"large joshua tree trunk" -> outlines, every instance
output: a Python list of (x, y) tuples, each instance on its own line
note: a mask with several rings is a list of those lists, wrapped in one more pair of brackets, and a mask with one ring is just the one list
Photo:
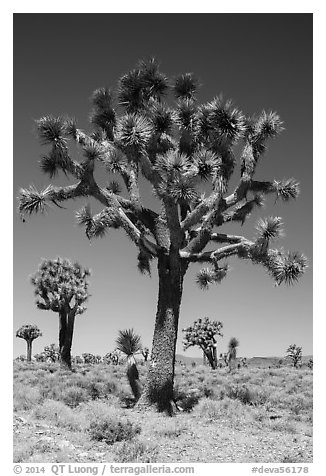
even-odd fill
[(74, 326), (75, 314), (72, 310), (62, 309), (59, 313), (59, 342), (60, 362), (62, 367), (66, 368), (71, 369), (71, 350), (73, 334)]
[(182, 292), (182, 288), (184, 272), (181, 262), (176, 253), (170, 253), (170, 255), (159, 256), (158, 263), (159, 287), (158, 301), (152, 348), (151, 359), (148, 371), (147, 378), (143, 393), (138, 405), (141, 406), (147, 406), (155, 404), (160, 411), (164, 410), (171, 411), (173, 408), (173, 388), (176, 344), (177, 338), (179, 315)]

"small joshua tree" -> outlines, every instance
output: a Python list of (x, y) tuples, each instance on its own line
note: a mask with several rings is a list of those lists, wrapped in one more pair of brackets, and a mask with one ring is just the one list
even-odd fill
[(308, 368), (312, 370), (313, 368), (313, 360), (314, 359), (310, 358), (307, 364)]
[(82, 357), (78, 355), (75, 357), (75, 364), (82, 364), (84, 363)]
[(185, 336), (183, 342), (184, 350), (185, 350), (192, 346), (199, 346), (202, 350), (208, 361), (212, 369), (217, 369), (217, 344), (216, 337), (217, 335), (222, 336), (221, 330), (223, 326), (221, 322), (217, 321), (212, 321), (207, 317), (200, 318), (194, 321), (193, 325), (183, 329)]
[(148, 347), (144, 347), (141, 352), (144, 358), (145, 363), (146, 362), (148, 361), (149, 353), (149, 349)]
[(92, 364), (96, 363), (96, 357), (91, 353), (83, 353), (82, 356), (85, 364)]
[(119, 364), (120, 352), (119, 353), (116, 349), (112, 352), (110, 352), (105, 355), (103, 359), (106, 363), (110, 364), (117, 365)]
[(37, 362), (45, 362), (46, 358), (44, 354), (45, 353), (38, 353), (40, 354), (36, 354), (35, 353), (34, 358)]
[(246, 357), (242, 357), (241, 359), (240, 357), (240, 364), (245, 368), (249, 367), (248, 366), (247, 358)]
[(32, 353), (32, 344), (35, 339), (41, 336), (42, 336), (42, 334), (39, 328), (35, 325), (24, 325), (18, 329), (16, 333), (16, 336), (25, 340), (27, 344), (27, 361), (29, 362), (31, 361)]
[(44, 260), (41, 264), (36, 274), (32, 277), (31, 281), (35, 288), (35, 294), (37, 298), (36, 304), (39, 309), (46, 310), (51, 310), (59, 314), (59, 344), (61, 365), (71, 369), (71, 349), (75, 319), (76, 315), (81, 314), (87, 309), (84, 305), (88, 298), (88, 284), (87, 279), (90, 274), (88, 270), (82, 268), (80, 264), (76, 263), (72, 264), (69, 260), (60, 258), (53, 260)]
[(227, 352), (225, 353), (220, 353), (220, 358), (224, 363), (225, 367), (229, 366), (228, 365), (228, 354)]
[(294, 367), (297, 368), (301, 364), (302, 360), (302, 347), (295, 345), (297, 344), (293, 344), (289, 346), (286, 352), (287, 357), (291, 360)]
[(229, 342), (228, 347), (228, 359), (229, 371), (231, 371), (235, 364), (236, 360), (237, 348), (239, 345), (239, 341), (234, 337), (232, 337)]
[(54, 363), (59, 361), (60, 357), (59, 347), (53, 343), (49, 345), (44, 347), (43, 353), (45, 357), (45, 361), (48, 360), (49, 360)]
[(116, 338), (117, 349), (127, 356), (127, 375), (130, 386), (136, 401), (139, 399), (141, 394), (140, 387), (139, 375), (137, 367), (135, 358), (135, 354), (141, 351), (142, 348), (140, 335), (135, 334), (134, 329), (128, 329), (124, 330), (119, 330), (119, 334), (117, 340)]

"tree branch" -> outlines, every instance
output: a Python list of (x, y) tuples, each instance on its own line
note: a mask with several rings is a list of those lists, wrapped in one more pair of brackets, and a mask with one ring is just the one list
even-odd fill
[(216, 262), (227, 257), (232, 255), (236, 255), (240, 253), (248, 250), (255, 243), (245, 239), (239, 243), (231, 244), (227, 246), (220, 248), (216, 250), (203, 252), (199, 253), (193, 253), (182, 250), (180, 252), (180, 257), (187, 260), (191, 262)]

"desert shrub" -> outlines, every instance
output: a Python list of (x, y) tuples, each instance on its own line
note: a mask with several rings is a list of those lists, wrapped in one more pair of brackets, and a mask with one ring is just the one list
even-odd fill
[(206, 399), (201, 399), (198, 404), (195, 408), (195, 414), (202, 417), (212, 420), (218, 419), (221, 415), (221, 406), (219, 401), (216, 401), (209, 398), (204, 398)]
[(39, 404), (42, 400), (42, 396), (37, 388), (30, 387), (26, 386), (26, 387), (19, 384), (14, 386), (14, 396), (13, 401), (14, 407), (14, 411), (29, 410)]
[(51, 422), (57, 426), (65, 428), (69, 428), (73, 430), (78, 430), (84, 427), (85, 423), (81, 416), (74, 413), (72, 409), (63, 403), (59, 401), (51, 400), (45, 400), (43, 404), (35, 409), (33, 413), (36, 418), (40, 419), (44, 419)]
[(137, 439), (133, 439), (135, 440), (125, 441), (116, 449), (114, 462), (125, 463), (130, 462), (135, 463), (139, 462), (142, 463), (153, 463), (157, 462), (158, 449), (157, 446), (144, 441)]
[(195, 392), (190, 392), (182, 391), (177, 388), (176, 388), (174, 392), (174, 398), (177, 403), (177, 404), (182, 410), (189, 413), (198, 402), (201, 396), (199, 393)]
[(141, 428), (128, 419), (122, 410), (120, 410), (117, 406), (118, 399), (114, 396), (110, 396), (110, 401), (95, 400), (80, 404), (76, 410), (87, 421), (87, 425), (85, 429), (87, 429), (91, 438), (100, 441), (104, 441), (108, 444), (112, 444), (118, 441), (128, 440), (132, 438), (141, 431)]
[(202, 399), (194, 409), (194, 415), (205, 419), (209, 421), (213, 421), (227, 418), (230, 425), (238, 428), (242, 428), (244, 424), (251, 423), (254, 421), (254, 416), (252, 413), (252, 408), (244, 405), (238, 400), (236, 400), (226, 397), (222, 400)]
[(60, 397), (60, 401), (61, 401), (67, 405), (72, 407), (76, 407), (77, 406), (81, 403), (85, 401), (89, 400), (89, 395), (86, 390), (82, 388), (75, 385), (72, 385), (62, 390)]
[(204, 384), (202, 388), (203, 396), (205, 396), (207, 398), (218, 398), (220, 393), (221, 392), (216, 392), (216, 391), (212, 386), (205, 384)]
[(122, 418), (116, 415), (112, 414), (103, 421), (96, 420), (91, 422), (89, 428), (89, 433), (91, 438), (97, 441), (103, 441), (110, 445), (116, 442), (125, 440), (129, 440), (135, 437), (141, 430), (140, 426), (134, 424), (126, 418)]
[(256, 405), (261, 405), (265, 403), (267, 399), (267, 395), (263, 392), (248, 388), (246, 385), (229, 385), (225, 387), (225, 395), (230, 398), (240, 400), (243, 404)]
[(154, 433), (160, 436), (161, 437), (173, 438), (178, 437), (185, 433), (187, 429), (184, 423), (176, 418), (168, 419), (165, 418), (161, 420), (159, 425), (157, 425), (154, 429)]
[(285, 432), (285, 433), (289, 434), (289, 433), (293, 434), (297, 433), (297, 429), (296, 425), (292, 422), (286, 419), (282, 418), (278, 419), (270, 422), (269, 428), (275, 431)]
[(109, 382), (92, 380), (83, 385), (83, 386), (92, 400), (103, 398), (110, 394), (114, 394), (117, 390), (117, 386), (116, 386), (115, 382)]

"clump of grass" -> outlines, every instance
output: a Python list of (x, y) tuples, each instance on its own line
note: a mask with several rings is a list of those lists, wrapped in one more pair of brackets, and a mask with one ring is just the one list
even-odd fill
[(267, 399), (267, 395), (262, 392), (255, 389), (250, 388), (245, 385), (229, 385), (225, 387), (225, 395), (232, 399), (236, 399), (240, 401), (244, 404), (251, 405), (261, 405), (265, 403)]
[(158, 448), (156, 445), (137, 439), (129, 441), (125, 441), (116, 449), (115, 453), (115, 457), (114, 461), (121, 463), (125, 463), (129, 462), (136, 463), (156, 463), (158, 460)]
[(29, 410), (38, 405), (42, 400), (42, 396), (37, 388), (30, 387), (26, 386), (26, 387), (20, 384), (14, 386), (14, 411)]
[(215, 421), (221, 419), (226, 420), (233, 426), (237, 427), (247, 423), (252, 423), (254, 420), (251, 407), (247, 407), (238, 400), (231, 399), (226, 397), (222, 400), (213, 400), (209, 398), (202, 399), (194, 409), (194, 415), (205, 419), (209, 421)]
[(154, 429), (155, 434), (156, 434), (162, 437), (173, 438), (178, 437), (185, 433), (187, 429), (185, 425), (177, 419), (175, 418), (171, 418), (173, 419), (163, 419), (161, 420), (159, 425), (155, 428)]
[(221, 415), (221, 406), (219, 401), (216, 401), (209, 398), (206, 398), (201, 400), (195, 408), (195, 414), (199, 416), (204, 417), (211, 420), (215, 420), (219, 418)]
[(43, 404), (35, 409), (33, 413), (37, 419), (43, 419), (51, 422), (58, 427), (68, 428), (74, 430), (78, 430), (82, 429), (85, 425), (85, 420), (82, 414), (77, 414), (69, 407), (63, 403), (59, 401), (51, 400), (45, 400)]
[(293, 434), (297, 433), (298, 430), (295, 424), (290, 421), (286, 419), (281, 418), (270, 423), (270, 428), (275, 431), (285, 432), (285, 433), (289, 434), (289, 433)]

